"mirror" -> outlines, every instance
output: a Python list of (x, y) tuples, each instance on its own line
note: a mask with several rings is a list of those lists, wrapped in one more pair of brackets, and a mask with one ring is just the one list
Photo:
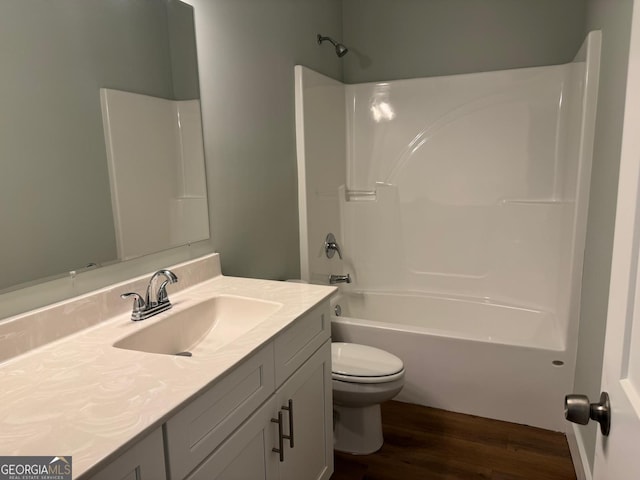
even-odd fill
[[(4, 72), (0, 79), (0, 160), (3, 164), (0, 179), (0, 255), (3, 274), (0, 278), (0, 293), (75, 271), (119, 262), (101, 105), (100, 89), (105, 88), (178, 101), (199, 99), (193, 8), (176, 0), (123, 1), (119, 0), (3, 0), (0, 4), (0, 55)], [(169, 209), (159, 201), (154, 215), (169, 215)], [(138, 206), (123, 204), (122, 209), (135, 211)]]

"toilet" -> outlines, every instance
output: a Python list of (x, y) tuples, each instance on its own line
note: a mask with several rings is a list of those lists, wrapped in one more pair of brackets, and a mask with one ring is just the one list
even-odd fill
[(402, 360), (389, 352), (373, 347), (352, 343), (334, 342), (332, 346), (332, 374), (334, 421), (334, 450), (355, 454), (369, 454), (381, 449), (383, 442), (380, 403), (391, 399), (400, 392), (404, 384), (404, 368)]

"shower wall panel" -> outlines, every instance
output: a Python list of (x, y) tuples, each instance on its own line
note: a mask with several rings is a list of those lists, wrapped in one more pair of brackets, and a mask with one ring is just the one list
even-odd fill
[(118, 258), (125, 260), (209, 238), (209, 220), (205, 178), (202, 127), (199, 100), (176, 101), (104, 88), (100, 91), (109, 174)]
[(327, 283), (329, 274), (342, 274), (342, 264), (336, 254), (332, 260), (326, 258), (323, 247), (327, 233), (334, 233), (340, 246), (342, 242), (339, 213), (338, 186), (344, 185), (346, 176), (345, 167), (346, 132), (344, 110), (344, 84), (302, 66), (295, 66), (296, 118), (296, 137), (298, 172), (298, 187), (301, 263), (301, 279), (315, 283)]
[[(578, 322), (580, 289), (599, 67), (600, 32), (591, 32), (573, 62), (563, 65), (428, 78), (345, 85), (302, 67), (296, 67), (296, 91), (301, 241), (303, 279), (326, 284), (328, 273), (349, 273), (354, 282), (341, 288), (353, 292), (418, 292), (443, 297), (524, 308), (548, 313), (557, 319), (557, 334), (571, 352)], [(324, 258), (322, 243), (328, 230), (336, 234), (343, 251), (344, 260)]]
[[(346, 86), (347, 148), (347, 185), (341, 204), (346, 253), (353, 264), (358, 285), (367, 290), (412, 290), (488, 299), (498, 302), (558, 312), (557, 295), (561, 282), (568, 281), (568, 266), (563, 263), (564, 246), (571, 243), (573, 206), (577, 179), (576, 123), (580, 124), (576, 104), (581, 98), (577, 64)], [(370, 251), (378, 252), (378, 256), (366, 255)], [(391, 276), (388, 265), (394, 265)]]

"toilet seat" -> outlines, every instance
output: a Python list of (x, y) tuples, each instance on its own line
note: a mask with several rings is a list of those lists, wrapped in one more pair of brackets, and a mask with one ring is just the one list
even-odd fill
[(399, 372), (395, 374), (386, 376), (366, 377), (343, 375), (332, 372), (332, 379), (338, 381), (349, 383), (372, 384), (392, 382), (399, 379), (403, 378), (405, 373), (404, 369)]
[(383, 383), (395, 381), (404, 376), (403, 360), (392, 354), (377, 348), (358, 344), (339, 342), (334, 342), (332, 346), (332, 379), (340, 381), (354, 383)]

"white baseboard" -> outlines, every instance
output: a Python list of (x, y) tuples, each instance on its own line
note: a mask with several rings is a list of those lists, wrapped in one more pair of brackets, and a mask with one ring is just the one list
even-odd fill
[(572, 459), (576, 473), (577, 480), (592, 480), (592, 474), (583, 441), (577, 425), (573, 424), (569, 424), (566, 431), (566, 435)]

